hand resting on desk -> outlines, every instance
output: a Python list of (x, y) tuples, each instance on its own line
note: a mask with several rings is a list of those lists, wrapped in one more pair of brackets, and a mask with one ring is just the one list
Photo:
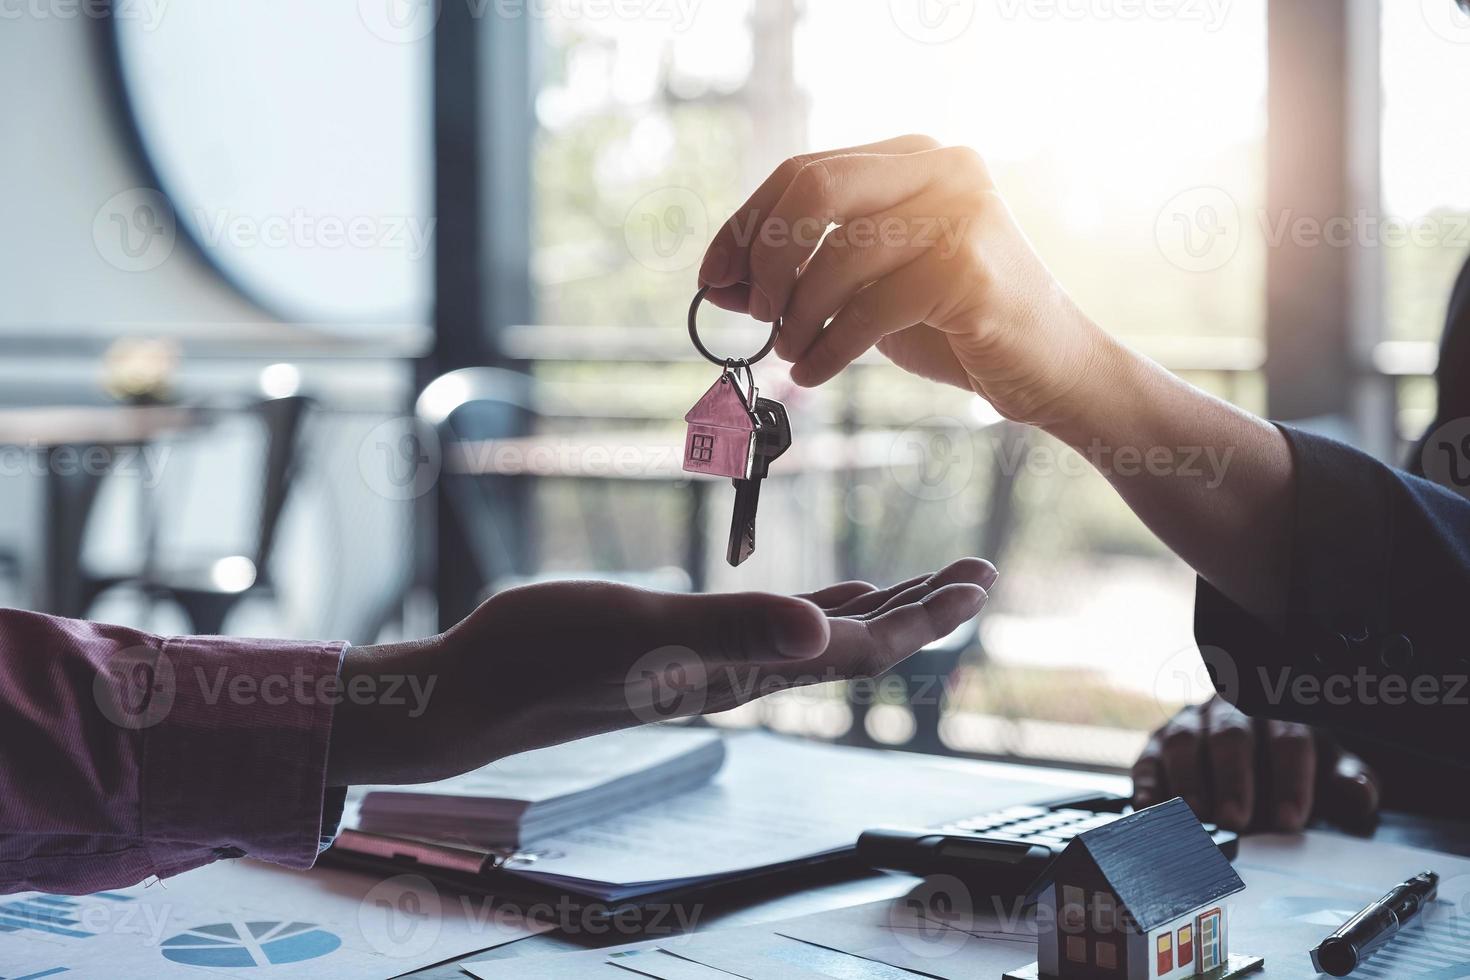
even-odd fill
[(333, 724), (328, 784), (423, 782), (462, 773), (513, 753), (663, 718), (723, 711), (782, 688), (879, 674), (978, 613), (997, 574), (990, 564), (970, 557), (886, 589), (851, 581), (799, 597), (757, 593), (694, 595), (660, 593), (605, 582), (557, 582), (522, 587), (495, 596), (451, 630), (423, 641), (349, 649), (341, 678), (349, 690), (355, 676), (412, 676), (435, 687), (417, 717), (407, 705), (342, 703)]
[(1339, 747), (1328, 734), (1302, 724), (1249, 717), (1218, 696), (1202, 704), (1184, 707), (1153, 735), (1133, 768), (1134, 805), (1141, 808), (1181, 795), (1200, 818), (1239, 832), (1250, 828), (1294, 832), (1302, 829), (1314, 814), (1349, 827), (1360, 826), (1375, 817), (1381, 795), (1377, 775), (1361, 758)]

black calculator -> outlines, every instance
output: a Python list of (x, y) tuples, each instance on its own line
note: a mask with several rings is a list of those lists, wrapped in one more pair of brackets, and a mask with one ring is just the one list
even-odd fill
[[(862, 833), (857, 844), (857, 859), (876, 869), (899, 871), (922, 876), (945, 874), (959, 878), (976, 897), (1033, 900), (1047, 884), (1050, 864), (1074, 837), (1133, 812), (1123, 798), (1096, 797), (1046, 806), (1015, 806), (966, 818), (938, 828), (876, 828)], [(1238, 851), (1238, 836), (1211, 823), (1203, 825), (1227, 857), (1233, 861)]]

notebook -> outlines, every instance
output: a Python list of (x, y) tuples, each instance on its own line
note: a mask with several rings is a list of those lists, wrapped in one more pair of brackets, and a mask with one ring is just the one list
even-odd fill
[(541, 839), (675, 797), (707, 784), (725, 762), (725, 747), (719, 731), (658, 725), (600, 735), (508, 757), (476, 771), (437, 782), (406, 787), (369, 787), (353, 793), (347, 825), (369, 833), (425, 839), (440, 843), (470, 845), (489, 850), (518, 849)]

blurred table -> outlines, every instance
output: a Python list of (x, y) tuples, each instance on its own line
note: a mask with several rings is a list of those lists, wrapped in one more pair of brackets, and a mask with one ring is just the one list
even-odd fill
[[(444, 464), (449, 473), (484, 476), (553, 478), (583, 480), (663, 482), (685, 485), (689, 489), (685, 562), (695, 592), (705, 591), (707, 551), (703, 525), (710, 487), (728, 478), (683, 471), (684, 430), (638, 430), (548, 434), (497, 440), (467, 440), (446, 448)], [(851, 473), (917, 465), (917, 460), (904, 460), (897, 448), (902, 434), (899, 430), (870, 430), (850, 433), (828, 430), (799, 436), (771, 468), (771, 479), (811, 473)], [(854, 577), (855, 569), (842, 567), (843, 577)]]
[(0, 409), (0, 454), (36, 453), (41, 465), (21, 468), (40, 477), (43, 483), (42, 513), (40, 522), (39, 573), (33, 576), (31, 609), (75, 618), (84, 615), (80, 564), (82, 540), (90, 510), (103, 477), (117, 469), (117, 451), (141, 446), (164, 435), (194, 427), (201, 416), (197, 409), (175, 406), (102, 405)]

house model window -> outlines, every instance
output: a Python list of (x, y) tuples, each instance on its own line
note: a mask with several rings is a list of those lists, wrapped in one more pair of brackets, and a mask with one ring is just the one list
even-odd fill
[(694, 434), (690, 441), (689, 460), (697, 462), (709, 462), (713, 456), (715, 441), (714, 435)]

